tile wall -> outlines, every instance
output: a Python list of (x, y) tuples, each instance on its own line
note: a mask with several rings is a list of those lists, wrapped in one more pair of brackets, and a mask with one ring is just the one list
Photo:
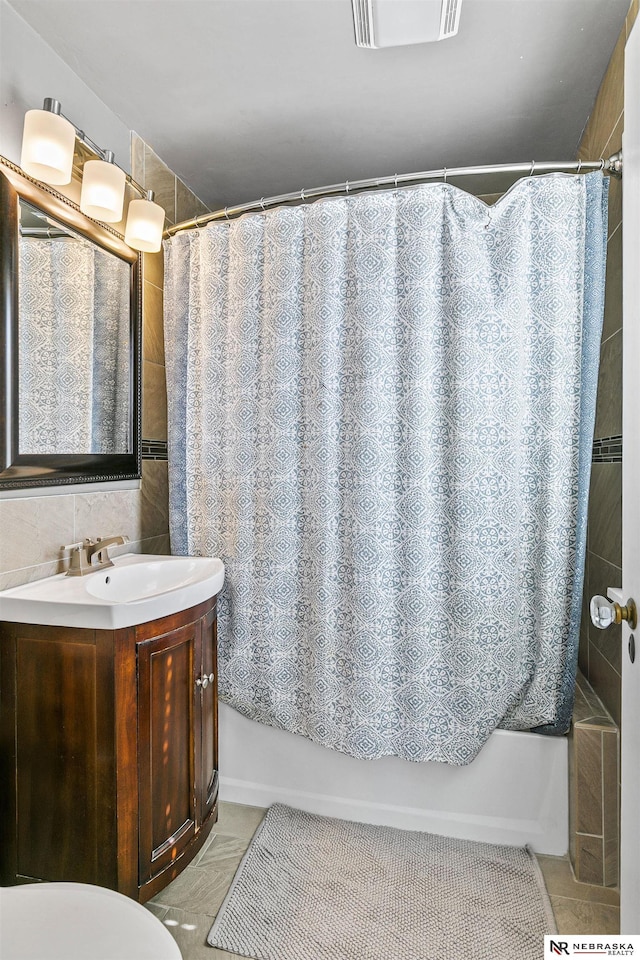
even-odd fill
[[(621, 628), (615, 627), (601, 632), (591, 625), (586, 601), (594, 594), (605, 593), (607, 586), (620, 586), (622, 554), (621, 534), (622, 440), (622, 182), (610, 178), (609, 217), (604, 325), (602, 338), (589, 515), (584, 604), (580, 640), (580, 667), (616, 723), (620, 723), (621, 659)], [(624, 49), (627, 34), (637, 11), (637, 1), (632, 6), (614, 51), (579, 148), (578, 157), (584, 159), (605, 158), (620, 149), (624, 119)]]
[[(148, 470), (151, 461), (159, 465), (151, 468), (157, 477), (166, 480), (167, 408), (162, 317), (163, 313), (163, 253), (143, 257), (143, 292), (144, 314), (143, 349), (143, 413), (142, 428), (144, 461)], [(208, 209), (137, 134), (132, 133), (132, 178), (155, 192), (155, 200), (165, 208), (167, 226), (207, 213)]]
[[(113, 548), (111, 552), (169, 553), (168, 510), (166, 396), (162, 316), (163, 254), (143, 256), (143, 391), (142, 404), (143, 462), (140, 488), (93, 492), (87, 485), (82, 492), (29, 497), (27, 490), (21, 498), (0, 500), (0, 590), (61, 572), (68, 564), (68, 555), (61, 551), (61, 546), (89, 537), (125, 534), (132, 541), (123, 548)], [(165, 206), (169, 223), (201, 213), (207, 209), (138, 136), (132, 134), (132, 176), (144, 187), (155, 190), (158, 201)], [(79, 198), (79, 184), (75, 180), (66, 192), (75, 201)]]
[(619, 858), (618, 784), (619, 730), (584, 677), (579, 672), (570, 742), (570, 854), (576, 878), (581, 882), (595, 885), (615, 887), (618, 882)]
[[(617, 881), (617, 861), (619, 794), (618, 731), (621, 719), (621, 634), (619, 626), (601, 632), (591, 625), (588, 608), (589, 597), (605, 593), (608, 586), (621, 586), (622, 576), (622, 182), (610, 178), (606, 289), (589, 508), (583, 611), (581, 623), (579, 661), (581, 671), (614, 722), (605, 716), (588, 730), (588, 719), (580, 715), (582, 694), (578, 689), (572, 743), (573, 770), (571, 815), (577, 833), (572, 832), (572, 861), (578, 878), (587, 882), (615, 885)], [(624, 120), (624, 46), (638, 11), (638, 0), (633, 0), (576, 154), (582, 159), (606, 158), (621, 149)], [(590, 799), (589, 780), (596, 770), (601, 790)]]

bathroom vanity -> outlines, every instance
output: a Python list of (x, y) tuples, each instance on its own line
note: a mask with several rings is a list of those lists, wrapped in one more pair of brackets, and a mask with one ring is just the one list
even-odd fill
[[(218, 784), (216, 666), (216, 596), (158, 619), (112, 628), (2, 621), (0, 625), (0, 789), (2, 808), (0, 819), (1, 885), (37, 880), (84, 882), (112, 888), (144, 903), (177, 876), (203, 845), (217, 817)], [(0, 608), (13, 613), (7, 594), (27, 593), (35, 584), (0, 595)], [(77, 580), (103, 582), (106, 590), (112, 577), (94, 574)], [(132, 581), (135, 576), (135, 556), (121, 572)], [(120, 604), (127, 616), (136, 603)], [(65, 589), (65, 577), (50, 578)]]

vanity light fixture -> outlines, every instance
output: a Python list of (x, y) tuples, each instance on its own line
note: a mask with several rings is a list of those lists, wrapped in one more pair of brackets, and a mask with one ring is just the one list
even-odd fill
[(144, 253), (155, 253), (161, 251), (165, 214), (164, 208), (154, 202), (154, 191), (144, 191), (144, 199), (136, 199), (131, 201), (129, 205), (125, 230), (125, 242), (132, 248)]
[(158, 252), (160, 249), (165, 216), (165, 210), (154, 201), (154, 191), (148, 191), (143, 199), (133, 199), (129, 205), (125, 233), (125, 242), (133, 248), (146, 253)]
[(158, 252), (161, 248), (165, 214), (164, 209), (154, 202), (152, 191), (147, 191), (115, 163), (113, 152), (103, 150), (80, 129), (62, 114), (60, 102), (51, 98), (45, 98), (42, 110), (29, 110), (25, 116), (21, 160), (21, 168), (33, 178), (52, 185), (65, 185), (71, 182), (76, 137), (98, 158), (86, 161), (83, 168), (80, 210), (93, 219), (107, 223), (116, 223), (122, 220), (126, 185), (130, 184), (144, 199), (134, 199), (129, 204), (125, 232), (125, 242), (134, 249), (147, 253)]
[(72, 123), (61, 115), (61, 107), (58, 101), (46, 98), (42, 110), (29, 110), (25, 115), (20, 166), (28, 175), (43, 182), (55, 185), (65, 185), (71, 181), (76, 131)]
[(122, 219), (126, 181), (125, 172), (115, 164), (113, 152), (107, 150), (105, 160), (89, 160), (84, 163), (83, 171), (80, 204), (81, 211), (91, 218), (109, 223), (117, 223)]

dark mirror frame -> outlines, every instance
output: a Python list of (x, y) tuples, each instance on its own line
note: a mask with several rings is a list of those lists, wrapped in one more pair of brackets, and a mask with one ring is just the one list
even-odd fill
[[(117, 232), (86, 217), (74, 203), (53, 189), (30, 178), (8, 160), (0, 156), (0, 491), (4, 490), (62, 484), (139, 479), (141, 475), (141, 272), (140, 255), (126, 244)], [(21, 198), (130, 265), (130, 367), (129, 390), (129, 452), (120, 454), (62, 454), (28, 455), (19, 453), (18, 418), (19, 390), (18, 369), (19, 292), (18, 283), (19, 245), (19, 202)]]

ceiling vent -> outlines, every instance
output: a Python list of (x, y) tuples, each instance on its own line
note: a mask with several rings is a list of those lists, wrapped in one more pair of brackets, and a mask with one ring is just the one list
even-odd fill
[(455, 35), (458, 31), (462, 0), (352, 0), (356, 42), (359, 47), (376, 48), (439, 41)]

